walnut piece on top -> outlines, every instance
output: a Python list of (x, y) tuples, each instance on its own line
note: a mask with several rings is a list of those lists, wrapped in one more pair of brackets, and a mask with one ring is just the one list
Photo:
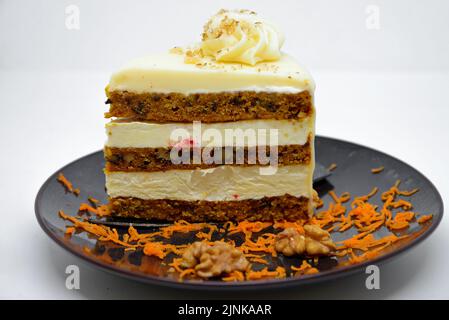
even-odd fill
[(331, 238), (329, 233), (316, 225), (304, 225), (305, 235), (300, 234), (296, 228), (287, 228), (276, 236), (275, 248), (276, 250), (286, 256), (289, 256), (305, 254), (312, 256), (323, 255), (328, 255), (337, 248)]
[(186, 268), (194, 268), (198, 276), (204, 278), (208, 278), (221, 275), (222, 274), (228, 274), (235, 270), (244, 271), (250, 266), (248, 261), (242, 252), (226, 242), (216, 241), (213, 245), (203, 242), (196, 242), (186, 249), (182, 257), (182, 266)]

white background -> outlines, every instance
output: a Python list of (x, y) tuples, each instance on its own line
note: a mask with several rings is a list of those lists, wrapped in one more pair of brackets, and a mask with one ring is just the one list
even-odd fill
[[(435, 183), (445, 201), (449, 195), (449, 122), (449, 1), (363, 0), (229, 1), (10, 1), (0, 0), (0, 195), (1, 199), (0, 248), (0, 298), (53, 298), (60, 299), (83, 298), (329, 298), (449, 298), (448, 254), (449, 224), (446, 217), (435, 233), (421, 245), (381, 268), (381, 291), (368, 291), (364, 286), (365, 275), (358, 275), (328, 283), (277, 292), (218, 294), (202, 294), (147, 286), (97, 271), (59, 248), (40, 229), (34, 216), (33, 203), (39, 187), (49, 175), (70, 161), (101, 148), (104, 141), (104, 88), (111, 73), (130, 58), (198, 41), (202, 26), (209, 16), (222, 8), (249, 8), (277, 23), (286, 35), (285, 51), (295, 56), (310, 69), (316, 80), (317, 133), (361, 143), (393, 155), (416, 167)], [(76, 263), (81, 269), (81, 290), (70, 291), (65, 288), (65, 266)], [(65, 8), (72, 3), (80, 8), (80, 30), (67, 30)], [(380, 30), (366, 28), (370, 4), (379, 8)]]

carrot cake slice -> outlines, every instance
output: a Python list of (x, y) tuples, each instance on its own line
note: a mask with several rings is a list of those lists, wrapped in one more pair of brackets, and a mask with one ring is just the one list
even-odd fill
[(205, 24), (201, 42), (189, 48), (175, 48), (164, 54), (152, 55), (131, 61), (112, 76), (106, 90), (109, 109), (105, 116), (112, 119), (106, 126), (108, 138), (104, 149), (106, 162), (105, 174), (112, 215), (170, 221), (182, 219), (193, 222), (255, 220), (264, 221), (308, 219), (312, 213), (314, 154), (314, 132), (315, 114), (313, 102), (314, 83), (309, 73), (292, 58), (281, 51), (284, 40), (282, 33), (272, 24), (260, 18), (256, 13), (244, 10), (233, 11), (221, 10)]

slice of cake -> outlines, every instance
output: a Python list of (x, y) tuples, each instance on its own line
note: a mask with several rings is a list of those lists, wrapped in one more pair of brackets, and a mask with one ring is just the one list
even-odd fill
[(259, 18), (255, 13), (247, 11), (222, 11), (210, 19), (205, 26), (201, 42), (190, 49), (176, 48), (165, 54), (148, 56), (130, 62), (112, 76), (106, 91), (110, 108), (105, 117), (113, 118), (106, 126), (108, 138), (105, 146), (106, 184), (112, 215), (171, 221), (183, 219), (191, 222), (257, 220), (264, 221), (308, 219), (312, 213), (312, 179), (314, 167), (314, 129), (315, 115), (313, 103), (314, 83), (308, 72), (298, 65), (295, 60), (280, 51), (284, 37), (273, 25)]

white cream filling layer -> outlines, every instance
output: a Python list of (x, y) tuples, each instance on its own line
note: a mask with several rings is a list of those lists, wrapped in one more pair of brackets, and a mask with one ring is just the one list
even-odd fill
[(310, 133), (314, 134), (314, 116), (301, 120), (256, 120), (220, 123), (167, 123), (163, 124), (143, 122), (135, 122), (113, 121), (106, 124), (107, 138), (106, 146), (121, 148), (151, 148), (168, 147), (186, 143), (197, 147), (200, 142), (202, 147), (240, 146), (277, 145), (305, 144)]
[(278, 61), (259, 63), (253, 66), (237, 63), (218, 63), (208, 58), (204, 58), (202, 62), (198, 64), (185, 63), (183, 54), (168, 53), (143, 57), (129, 62), (120, 70), (112, 75), (108, 87), (108, 91), (125, 91), (139, 93), (149, 92), (168, 93), (181, 93), (185, 94), (198, 93), (208, 93), (242, 91), (260, 91), (294, 93), (306, 90), (313, 94), (315, 84), (309, 73), (292, 58), (283, 53)]
[(134, 197), (142, 199), (167, 199), (193, 201), (197, 200), (218, 201), (235, 201), (247, 199), (259, 199), (265, 196), (281, 196), (287, 194), (298, 197), (303, 195), (312, 199), (312, 185), (313, 165), (278, 166), (276, 173), (272, 175), (260, 175), (259, 166), (221, 166), (208, 169), (186, 170), (171, 170), (163, 172), (106, 172), (106, 186), (109, 197)]

